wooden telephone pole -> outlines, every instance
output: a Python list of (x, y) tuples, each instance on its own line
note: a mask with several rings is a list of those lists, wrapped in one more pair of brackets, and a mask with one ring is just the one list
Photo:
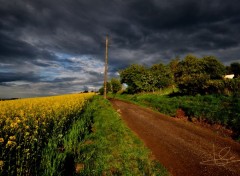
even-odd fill
[(108, 34), (106, 37), (106, 45), (105, 60), (105, 64), (104, 79), (104, 97), (106, 100), (107, 96), (107, 80), (108, 66), (108, 44), (109, 46), (108, 39)]

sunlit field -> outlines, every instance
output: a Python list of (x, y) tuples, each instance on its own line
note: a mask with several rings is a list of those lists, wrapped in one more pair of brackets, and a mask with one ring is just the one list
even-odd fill
[(35, 98), (23, 99), (11, 101), (0, 101), (0, 175), (35, 175), (41, 164), (42, 153), (43, 149), (48, 143), (48, 139), (55, 137), (57, 138), (63, 136), (66, 130), (74, 119), (78, 118), (86, 101), (90, 99), (95, 94), (91, 93), (84, 94), (73, 94), (51, 97)]

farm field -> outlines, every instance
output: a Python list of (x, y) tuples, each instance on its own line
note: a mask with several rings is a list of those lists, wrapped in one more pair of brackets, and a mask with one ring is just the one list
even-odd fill
[(0, 101), (0, 171), (0, 175), (35, 175), (39, 172), (39, 168), (42, 163), (42, 155), (43, 149), (49, 142), (51, 138), (55, 138), (55, 141), (63, 136), (73, 121), (79, 117), (85, 104), (94, 94), (90, 93), (88, 94), (81, 94), (67, 95), (39, 98), (33, 98), (16, 100), (6, 101)]
[(117, 113), (113, 109), (107, 100), (103, 100), (101, 96), (95, 96), (91, 92), (86, 94), (77, 94), (38, 98), (23, 99), (7, 101), (0, 101), (0, 118), (0, 175), (42, 175), (46, 176), (53, 175), (100, 175), (104, 174), (111, 175), (117, 174), (126, 175), (137, 175), (141, 174), (154, 175), (168, 175), (168, 172), (157, 161), (150, 159), (151, 153), (143, 144), (122, 122)]

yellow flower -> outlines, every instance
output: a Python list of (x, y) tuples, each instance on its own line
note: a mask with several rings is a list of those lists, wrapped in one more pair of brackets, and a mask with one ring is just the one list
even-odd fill
[(12, 147), (16, 146), (16, 142), (9, 140), (6, 145), (7, 149), (8, 147)]
[(0, 143), (3, 143), (4, 141), (4, 139), (2, 138), (0, 138)]
[(18, 124), (16, 123), (11, 123), (10, 127), (13, 128), (17, 128), (18, 126)]
[(20, 117), (24, 117), (24, 111), (22, 110), (21, 109), (19, 113)]
[(2, 168), (4, 164), (4, 163), (1, 159), (0, 162), (0, 168), (2, 171)]
[(15, 136), (11, 136), (8, 138), (12, 141), (15, 141), (16, 139), (16, 137)]
[(15, 121), (16, 123), (20, 123), (21, 121), (18, 116), (17, 118), (16, 116)]

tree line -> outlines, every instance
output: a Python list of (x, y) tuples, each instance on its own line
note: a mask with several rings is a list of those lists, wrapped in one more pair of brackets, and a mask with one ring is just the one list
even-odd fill
[[(120, 71), (120, 82), (127, 84), (127, 93), (133, 94), (134, 93), (147, 92), (151, 92), (158, 91), (164, 88), (171, 87), (177, 87), (180, 93), (188, 95), (205, 94), (225, 94), (229, 95), (235, 94), (239, 94), (240, 88), (240, 63), (232, 63), (228, 66), (224, 66), (216, 57), (212, 56), (206, 56), (202, 58), (198, 58), (193, 55), (187, 55), (182, 61), (178, 58), (173, 60), (168, 64), (165, 65), (161, 63), (159, 64), (155, 64), (149, 67), (143, 66), (145, 65), (134, 64)], [(234, 79), (224, 79), (224, 75), (228, 74), (234, 74)]]

